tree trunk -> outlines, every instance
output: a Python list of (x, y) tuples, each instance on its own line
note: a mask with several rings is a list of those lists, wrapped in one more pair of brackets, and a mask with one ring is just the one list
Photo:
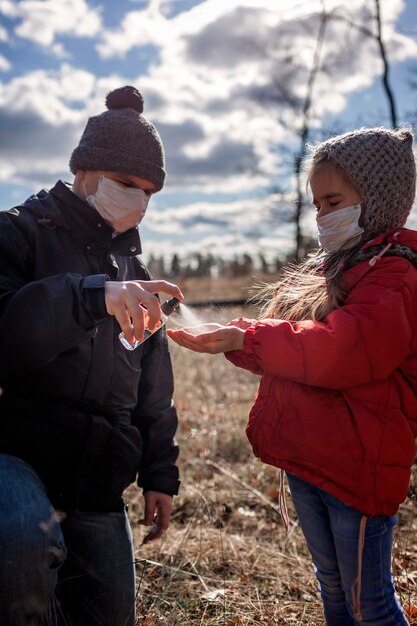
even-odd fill
[(389, 66), (388, 64), (385, 46), (382, 37), (382, 32), (381, 13), (380, 0), (375, 0), (377, 27), (377, 34), (376, 38), (380, 51), (381, 58), (383, 63), (383, 76), (382, 78), (384, 87), (388, 100), (391, 119), (391, 124), (393, 128), (397, 128), (397, 116), (395, 100), (389, 81)]
[(301, 219), (304, 206), (304, 191), (302, 187), (302, 168), (304, 159), (306, 155), (307, 145), (310, 129), (310, 117), (314, 84), (320, 68), (320, 56), (328, 17), (325, 11), (324, 0), (322, 0), (322, 10), (313, 59), (313, 63), (308, 79), (306, 95), (303, 108), (303, 124), (299, 133), (300, 141), (300, 149), (294, 160), (294, 168), (296, 180), (296, 198), (295, 221), (296, 230), (295, 237), (295, 250), (294, 257), (297, 262), (304, 253), (303, 244), (303, 237), (301, 225)]

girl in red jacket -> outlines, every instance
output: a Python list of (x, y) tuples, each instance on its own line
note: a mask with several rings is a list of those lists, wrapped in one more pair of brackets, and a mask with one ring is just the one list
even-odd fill
[(181, 345), (200, 352), (225, 353), (230, 362), (261, 376), (259, 391), (249, 417), (247, 433), (256, 457), (286, 471), (297, 515), (311, 553), (320, 587), (326, 623), (331, 626), (352, 626), (357, 623), (384, 626), (404, 625), (408, 623), (396, 598), (391, 573), (392, 536), (399, 504), (405, 499), (414, 458), (417, 427), (417, 232), (403, 228), (413, 203), (415, 192), (415, 163), (412, 150), (412, 134), (408, 131), (379, 128), (354, 131), (328, 140), (315, 147), (309, 166), (309, 181), (315, 206), (320, 249), (299, 266), (287, 268), (282, 281), (262, 291), (263, 310), (259, 320), (237, 319), (210, 332), (171, 330), (168, 335)]

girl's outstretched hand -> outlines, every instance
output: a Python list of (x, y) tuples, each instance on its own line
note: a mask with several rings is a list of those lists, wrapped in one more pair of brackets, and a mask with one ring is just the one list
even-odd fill
[(232, 326), (225, 326), (218, 324), (205, 324), (179, 330), (167, 329), (168, 336), (180, 345), (197, 352), (214, 354), (243, 349), (244, 334), (245, 330)]

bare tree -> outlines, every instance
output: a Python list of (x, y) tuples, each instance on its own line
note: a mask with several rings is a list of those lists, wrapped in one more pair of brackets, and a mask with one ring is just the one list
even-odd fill
[(310, 129), (310, 117), (313, 98), (313, 92), (314, 86), (320, 67), (321, 52), (324, 39), (327, 22), (329, 17), (326, 13), (324, 0), (321, 1), (322, 8), (313, 57), (313, 62), (309, 74), (307, 83), (306, 94), (302, 110), (302, 125), (299, 133), (300, 141), (300, 149), (294, 160), (294, 167), (296, 183), (296, 204), (294, 220), (296, 229), (295, 242), (295, 251), (294, 256), (297, 261), (305, 252), (303, 248), (303, 236), (301, 226), (301, 220), (305, 195), (302, 186), (302, 168), (306, 155), (307, 145)]
[[(324, 0), (321, 1), (321, 12), (312, 64), (307, 83), (306, 95), (302, 111), (302, 126), (299, 132), (300, 142), (300, 149), (294, 160), (296, 185), (296, 203), (294, 219), (296, 231), (295, 236), (295, 247), (294, 256), (296, 261), (305, 254), (301, 221), (305, 200), (305, 195), (302, 186), (302, 168), (306, 155), (307, 142), (309, 137), (311, 112), (313, 100), (313, 91), (315, 82), (321, 67), (321, 53), (325, 36), (326, 27), (330, 19), (340, 19), (336, 13), (331, 14), (326, 12)], [(347, 20), (350, 25), (376, 41), (383, 65), (382, 82), (387, 99), (392, 128), (398, 127), (398, 119), (395, 99), (389, 78), (390, 70), (386, 48), (382, 33), (382, 20), (380, 0), (375, 0), (375, 10), (376, 32), (354, 22)]]
[(385, 44), (382, 33), (383, 25), (380, 0), (374, 0), (375, 12), (374, 18), (376, 23), (376, 32), (363, 25), (355, 22), (346, 16), (334, 13), (334, 19), (342, 20), (355, 29), (375, 41), (378, 47), (381, 60), (383, 65), (382, 80), (383, 86), (388, 102), (388, 107), (390, 112), (391, 124), (394, 129), (398, 126), (398, 122), (397, 109), (395, 101), (394, 93), (389, 80), (390, 68)]
[(389, 80), (389, 66), (387, 58), (386, 50), (382, 35), (382, 25), (380, 0), (375, 0), (375, 4), (377, 25), (377, 30), (376, 39), (378, 44), (383, 65), (383, 76), (382, 78), (384, 87), (388, 101), (390, 110), (392, 127), (397, 128), (397, 116), (396, 105), (393, 92)]
[[(382, 62), (383, 70), (381, 74), (382, 82), (388, 103), (391, 125), (396, 128), (398, 119), (394, 94), (389, 78), (390, 68), (386, 46), (383, 36), (383, 21), (381, 11), (381, 0), (374, 0), (373, 4), (364, 2), (359, 13), (352, 16), (346, 5), (339, 5), (329, 11), (326, 7), (325, 0), (321, 0), (320, 12), (306, 15), (304, 19), (286, 23), (284, 19), (276, 33), (276, 38), (265, 41), (255, 40), (247, 42), (254, 51), (265, 59), (266, 74), (269, 68), (270, 82), (253, 86), (248, 94), (261, 105), (274, 108), (279, 125), (289, 131), (299, 144), (295, 154), (291, 143), (278, 146), (281, 157), (285, 159), (294, 177), (295, 205), (289, 219), (295, 224), (294, 258), (298, 260), (305, 255), (308, 245), (302, 231), (302, 217), (306, 204), (302, 173), (303, 165), (312, 136), (326, 136), (324, 127), (319, 128), (317, 113), (320, 107), (320, 98), (325, 97), (320, 90), (319, 78), (327, 77), (327, 81), (333, 81), (336, 89), (339, 74), (345, 75), (347, 68), (352, 67), (352, 71), (359, 71), (362, 47), (369, 46), (369, 41), (376, 43), (375, 56), (379, 56)], [(307, 55), (300, 59), (299, 48), (293, 45), (294, 33), (298, 36), (305, 32)], [(271, 216), (287, 222), (287, 217), (281, 201), (278, 211), (271, 211)], [(337, 23), (344, 25), (344, 29), (335, 29)], [(343, 123), (335, 131), (343, 132)], [(289, 197), (284, 192), (281, 197)], [(304, 92), (299, 88), (304, 85)]]

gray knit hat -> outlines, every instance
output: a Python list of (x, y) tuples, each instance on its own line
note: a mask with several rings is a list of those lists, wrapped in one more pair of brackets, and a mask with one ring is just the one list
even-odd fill
[(160, 137), (155, 127), (142, 115), (143, 109), (143, 97), (134, 87), (126, 86), (110, 92), (107, 96), (105, 104), (109, 110), (96, 116), (89, 118), (79, 144), (72, 153), (69, 165), (73, 175), (79, 169), (96, 171), (103, 170), (118, 172), (136, 176), (154, 183), (156, 190), (160, 190), (163, 186), (166, 174), (163, 145)]
[(344, 171), (360, 195), (364, 208), (363, 225), (365, 238), (369, 238), (396, 227), (404, 226), (414, 201), (416, 182), (416, 167), (412, 149), (413, 135), (409, 129), (392, 130), (381, 128), (364, 128), (334, 137), (318, 145), (311, 158), (311, 167), (327, 159), (334, 160)]

